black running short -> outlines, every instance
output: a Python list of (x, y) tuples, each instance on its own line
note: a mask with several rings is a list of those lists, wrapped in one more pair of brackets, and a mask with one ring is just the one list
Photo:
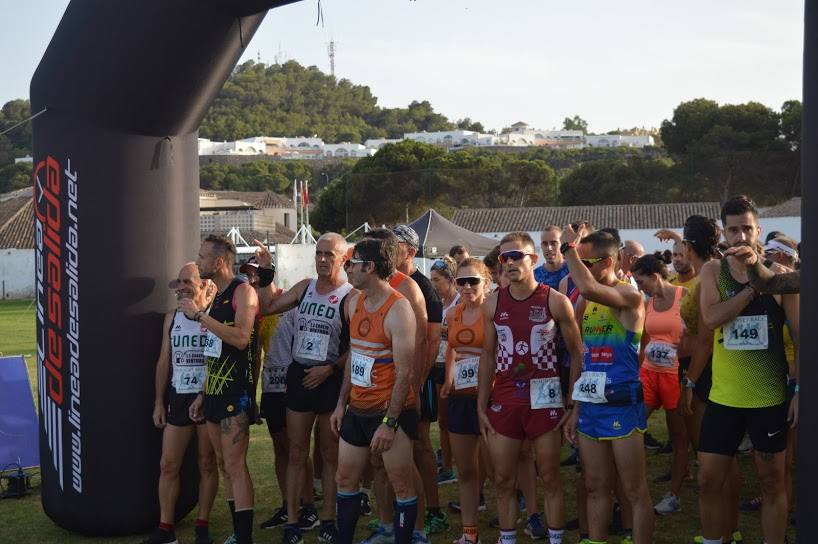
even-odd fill
[[(382, 423), (384, 414), (363, 415), (355, 413), (348, 408), (341, 422), (340, 436), (347, 443), (357, 447), (369, 447), (376, 430)], [(418, 440), (418, 421), (417, 412), (413, 409), (405, 409), (398, 418), (399, 428), (412, 440)]]
[(251, 423), (255, 422), (255, 402), (247, 395), (205, 395), (204, 400), (204, 416), (206, 421), (212, 423), (218, 423), (227, 418), (234, 417), (242, 413), (247, 413)]
[(286, 428), (286, 393), (282, 392), (265, 392), (261, 394), (260, 411), (260, 416), (265, 419), (267, 424), (269, 433), (274, 434), (284, 432)]
[(451, 433), (467, 435), (481, 435), (479, 420), (477, 413), (477, 397), (473, 395), (452, 395), (448, 397), (447, 408), (448, 414), (448, 429)]
[(181, 427), (196, 424), (189, 416), (189, 408), (198, 395), (197, 393), (186, 393), (182, 394), (176, 393), (173, 387), (170, 387), (167, 394), (168, 403), (167, 408), (167, 423), (171, 425)]
[(436, 422), (438, 419), (438, 399), (435, 380), (433, 371), (430, 373), (426, 380), (421, 384), (420, 399), (421, 412), (420, 417), (420, 422)]
[(304, 387), (303, 380), (306, 375), (306, 370), (313, 367), (308, 367), (294, 362), (288, 366), (287, 377), (287, 388), (286, 405), (287, 409), (297, 412), (310, 412), (320, 414), (325, 414), (333, 412), (337, 405), (341, 387), (342, 374), (336, 370), (322, 383), (314, 389), (308, 389)]
[(701, 425), (699, 451), (734, 457), (746, 431), (749, 435), (755, 451), (766, 453), (777, 453), (786, 450), (788, 428), (786, 403), (764, 408), (735, 408), (708, 401)]

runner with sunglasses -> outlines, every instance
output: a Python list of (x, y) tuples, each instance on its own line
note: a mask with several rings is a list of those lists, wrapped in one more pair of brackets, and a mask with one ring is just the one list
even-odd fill
[(578, 432), (587, 498), (587, 510), (590, 541), (607, 542), (615, 476), (619, 477), (621, 487), (633, 510), (633, 541), (637, 544), (645, 544), (653, 541), (654, 514), (647, 484), (643, 435), (646, 425), (641, 382), (639, 378), (639, 346), (644, 323), (644, 308), (642, 296), (637, 290), (616, 277), (618, 243), (609, 233), (597, 232), (587, 235), (584, 224), (576, 230), (569, 225), (563, 232), (565, 255), (573, 278), (583, 299), (577, 310), (582, 316), (582, 332), (586, 350), (582, 366), (572, 359), (571, 378), (573, 384), (572, 399), (577, 403), (565, 427), (565, 435), (572, 442), (576, 441)]
[(568, 299), (551, 288), (536, 281), (532, 272), (537, 261), (534, 242), (526, 232), (514, 232), (505, 236), (500, 243), (500, 258), (510, 285), (490, 295), (482, 306), (484, 342), (478, 372), (478, 393), (477, 410), (483, 436), (487, 441), (495, 471), (495, 487), (497, 492), (501, 544), (516, 544), (517, 501), (516, 497), (517, 463), (524, 440), (533, 441), (538, 473), (545, 487), (545, 512), (549, 527), (548, 536), (552, 544), (562, 543), (565, 511), (559, 472), (559, 456), (561, 445), (560, 427), (574, 406), (564, 404), (559, 376), (557, 349), (558, 337), (561, 333), (572, 357), (579, 364), (582, 348), (574, 314)]
[(450, 438), (459, 476), (458, 486), (463, 535), (456, 544), (478, 544), (478, 514), (482, 483), (485, 477), (485, 462), (480, 462), (481, 453), (486, 460), (485, 441), (480, 440), (480, 425), (477, 415), (477, 386), (478, 370), (484, 337), (481, 307), (489, 288), (490, 272), (479, 259), (467, 258), (459, 264), (455, 281), (462, 303), (448, 309), (444, 317), (448, 324), (449, 342), (446, 357), (446, 379), (440, 396), (447, 399), (448, 418), (450, 422)]

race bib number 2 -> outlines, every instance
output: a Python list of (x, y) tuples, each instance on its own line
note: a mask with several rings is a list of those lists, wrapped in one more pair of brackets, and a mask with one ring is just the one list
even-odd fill
[(605, 394), (605, 390), (607, 377), (605, 372), (598, 372), (584, 371), (574, 386), (572, 397), (574, 401), (594, 403), (606, 403), (607, 399)]
[(318, 361), (325, 361), (327, 356), (329, 336), (326, 334), (308, 331), (299, 331), (298, 334), (296, 351), (295, 356)]
[(350, 371), (352, 384), (360, 387), (364, 387), (368, 388), (373, 387), (371, 374), (375, 359), (354, 351), (350, 351)]
[(724, 346), (726, 350), (764, 350), (768, 348), (768, 327), (766, 315), (755, 315), (751, 316), (739, 316), (729, 323), (723, 327)]

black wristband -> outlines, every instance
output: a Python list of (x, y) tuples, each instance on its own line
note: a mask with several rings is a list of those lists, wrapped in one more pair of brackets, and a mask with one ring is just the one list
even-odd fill
[(258, 268), (259, 283), (259, 287), (266, 287), (270, 285), (273, 281), (275, 276), (275, 269), (274, 264), (272, 268)]

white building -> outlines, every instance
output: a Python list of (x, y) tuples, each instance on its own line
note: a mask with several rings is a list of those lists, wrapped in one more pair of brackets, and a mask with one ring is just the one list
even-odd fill
[(374, 155), (377, 150), (376, 149), (368, 148), (364, 145), (355, 143), (343, 142), (345, 143), (331, 144), (323, 144), (324, 157), (359, 158)]
[(292, 148), (304, 148), (323, 149), (324, 145), (323, 140), (317, 137), (284, 137), (284, 146)]
[(653, 136), (649, 135), (622, 135), (615, 134), (611, 135), (585, 135), (585, 144), (589, 147), (622, 147), (639, 148), (656, 145)]
[(13, 159), (15, 164), (24, 163), (33, 163), (33, 157), (30, 155), (25, 155), (27, 156), (17, 158)]
[(199, 138), (199, 155), (267, 155), (267, 144), (264, 140), (264, 138), (249, 138), (244, 140), (219, 142), (215, 142), (208, 139)]
[(402, 139), (375, 138), (377, 139), (369, 139), (364, 142), (364, 146), (368, 148), (377, 150), (387, 144), (391, 144), (398, 143), (402, 141)]
[(449, 147), (469, 145), (478, 145), (481, 134), (475, 131), (461, 130), (455, 130), (451, 131), (404, 133), (404, 140), (410, 140), (435, 145), (440, 145), (445, 147)]

